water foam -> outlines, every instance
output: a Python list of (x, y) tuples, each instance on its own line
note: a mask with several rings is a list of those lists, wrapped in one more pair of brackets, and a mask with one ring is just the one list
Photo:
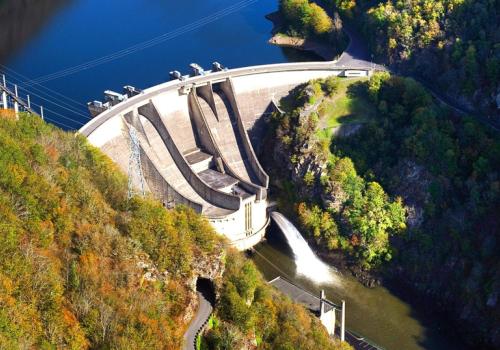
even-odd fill
[(293, 251), (297, 274), (301, 275), (306, 277), (316, 284), (331, 284), (336, 281), (333, 269), (323, 262), (316, 256), (298, 230), (285, 216), (278, 212), (272, 212), (271, 216), (279, 226), (286, 238), (289, 245)]

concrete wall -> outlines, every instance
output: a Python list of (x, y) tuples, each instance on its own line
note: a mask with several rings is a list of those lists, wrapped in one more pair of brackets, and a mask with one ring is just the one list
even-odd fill
[(335, 325), (336, 319), (335, 310), (334, 308), (330, 310), (321, 314), (320, 316), (320, 320), (323, 325), (326, 329), (329, 335), (332, 336), (335, 334)]
[(218, 115), (217, 110), (215, 105), (213, 89), (212, 84), (211, 82), (208, 82), (208, 84), (200, 86), (199, 85), (196, 89), (198, 94), (204, 98), (207, 102), (215, 115), (218, 120)]
[(166, 127), (163, 123), (160, 116), (157, 111), (152, 102), (149, 103), (138, 108), (139, 113), (148, 119), (152, 123), (162, 139), (165, 145), (169, 151), (177, 166), (181, 171), (184, 176), (200, 196), (214, 205), (220, 207), (233, 210), (238, 210), (241, 205), (241, 198), (237, 196), (231, 195), (217, 190), (210, 187), (195, 173), (194, 173), (184, 157), (179, 151), (176, 146)]
[[(149, 189), (153, 196), (161, 201), (165, 206), (169, 207), (178, 204), (182, 204), (192, 208), (197, 212), (201, 213), (203, 209), (202, 204), (193, 201), (183, 196), (172, 187), (159, 170), (159, 166), (153, 161), (154, 157), (150, 152), (148, 148), (144, 146), (144, 142), (140, 142), (140, 146), (141, 164), (144, 177)], [(140, 122), (138, 113), (136, 112), (131, 112), (124, 116), (125, 121), (144, 135), (146, 135), (146, 133), (141, 122)]]
[(216, 146), (208, 126), (206, 122), (200, 106), (195, 92), (190, 93), (188, 98), (189, 104), (189, 113), (196, 126), (200, 141), (203, 147), (210, 153), (215, 157), (220, 157), (218, 148)]
[(250, 248), (261, 241), (265, 234), (265, 230), (269, 223), (269, 218), (266, 212), (267, 206), (267, 201), (263, 201), (257, 202), (252, 200), (252, 227), (252, 232), (247, 233), (243, 230), (245, 221), (245, 210), (243, 204), (241, 209), (234, 213), (224, 218), (209, 220), (211, 224), (218, 233), (224, 235), (231, 241), (233, 246), (239, 250), (245, 250)]
[(168, 182), (161, 174), (158, 170), (157, 166), (153, 163), (150, 157), (143, 147), (140, 147), (141, 155), (141, 163), (144, 176), (150, 190), (154, 197), (158, 198), (168, 209), (174, 205), (182, 204), (192, 208), (198, 213), (202, 213), (203, 206), (188, 199), (179, 194)]
[[(229, 238), (238, 249), (246, 249), (259, 242), (264, 235), (268, 223), (267, 200), (256, 201), (253, 196), (243, 201), (240, 197), (234, 196), (212, 189), (194, 173), (177, 146), (168, 127), (168, 123), (175, 123), (177, 116), (189, 118), (190, 108), (194, 128), (193, 133), (199, 138), (192, 142), (203, 145), (209, 152), (220, 155), (209, 128), (194, 100), (189, 100), (185, 92), (197, 87), (211, 104), (215, 114), (213, 91), (209, 84), (221, 83), (238, 121), (238, 129), (243, 140), (248, 159), (253, 161), (252, 168), (262, 183), (267, 182), (259, 168), (259, 164), (248, 141), (257, 149), (260, 145), (260, 138), (266, 131), (266, 124), (262, 122), (274, 110), (273, 101), (277, 101), (294, 87), (311, 79), (322, 78), (332, 75), (358, 76), (369, 72), (365, 67), (350, 67), (355, 69), (347, 70), (329, 62), (305, 62), (247, 67), (192, 77), (182, 81), (172, 81), (149, 88), (142, 93), (118, 104), (96, 117), (80, 129), (80, 133), (88, 137), (93, 145), (100, 147), (126, 171), (128, 162), (128, 150), (124, 149), (128, 142), (127, 135), (123, 134), (122, 116), (131, 112), (137, 114), (137, 109), (142, 108), (141, 112), (153, 125), (159, 136), (158, 141), (167, 149), (179, 171), (179, 179), (187, 179), (191, 193), (204, 202), (205, 198), (218, 210), (228, 208), (216, 217), (207, 216), (217, 232)], [(152, 191), (158, 192), (160, 197), (169, 200), (177, 191), (170, 191), (168, 182), (151, 159), (156, 159), (145, 155), (142, 167)], [(250, 231), (245, 228), (245, 202), (252, 202), (252, 227)], [(256, 193), (260, 187), (240, 181), (241, 185), (250, 193)], [(229, 174), (238, 179), (228, 166), (226, 160), (224, 166)], [(159, 102), (160, 114), (156, 109), (152, 101)], [(181, 144), (184, 136), (175, 134), (179, 137)], [(154, 129), (148, 123), (148, 128)], [(182, 201), (181, 195), (177, 200)]]
[[(255, 153), (245, 128), (243, 124), (237, 99), (234, 93), (234, 90), (231, 78), (229, 78), (224, 82), (220, 83), (221, 88), (224, 93), (228, 99), (234, 112), (237, 123), (239, 133), (243, 142), (243, 145), (248, 159), (254, 172), (259, 180), (262, 186), (267, 189), (269, 185), (269, 177), (262, 167)], [(267, 197), (267, 191), (262, 191), (265, 196)], [(259, 197), (262, 199), (262, 195)]]
[(205, 115), (200, 105), (196, 91), (194, 88), (190, 94), (190, 98), (192, 102), (193, 109), (191, 111), (193, 114), (194, 120), (200, 121), (203, 125), (201, 131), (207, 136), (207, 146), (209, 146), (208, 150), (213, 153), (214, 156), (220, 158), (224, 166), (225, 172), (239, 181), (242, 188), (249, 193), (256, 194), (259, 199), (260, 200), (266, 197), (262, 193), (262, 189), (258, 186), (254, 184), (248, 182), (242, 179), (230, 166), (227, 160), (222, 153), (219, 148), (210, 128)]

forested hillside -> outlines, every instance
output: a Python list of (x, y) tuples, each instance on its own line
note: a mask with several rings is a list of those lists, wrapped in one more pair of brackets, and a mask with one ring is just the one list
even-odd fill
[(496, 346), (500, 345), (500, 304), (497, 299), (500, 292), (500, 215), (500, 141), (497, 134), (472, 119), (455, 117), (450, 111), (436, 106), (424, 88), (410, 78), (392, 77), (383, 74), (374, 76), (359, 93), (366, 93), (377, 112), (377, 116), (352, 138), (334, 139), (331, 146), (334, 153), (352, 158), (358, 169), (365, 177), (378, 179), (391, 194), (401, 196), (408, 209), (408, 229), (406, 235), (394, 240), (392, 245), (397, 253), (389, 274), (422, 293), (432, 296), (434, 301), (444, 306), (463, 327), (473, 341)]
[[(320, 251), (337, 251), (347, 255), (353, 263), (364, 270), (377, 271), (423, 295), (432, 296), (432, 305), (440, 305), (453, 316), (462, 331), (473, 344), (496, 346), (500, 345), (500, 305), (498, 298), (500, 291), (500, 258), (498, 246), (500, 239), (500, 143), (498, 136), (471, 119), (458, 118), (449, 111), (436, 105), (428, 92), (414, 80), (380, 73), (368, 80), (350, 81), (344, 95), (338, 78), (313, 81), (297, 89), (280, 104), (287, 113), (275, 115), (276, 138), (273, 161), (279, 164), (281, 176), (289, 181), (281, 190), (295, 205), (285, 204), (297, 212), (301, 227), (317, 245)], [(335, 132), (326, 135), (322, 129), (333, 116), (337, 122)], [(349, 106), (345, 111), (337, 106), (346, 98)]]
[(330, 250), (341, 250), (348, 253), (357, 264), (367, 269), (373, 269), (392, 259), (393, 253), (389, 243), (389, 237), (405, 230), (405, 211), (400, 198), (390, 198), (376, 179), (365, 179), (359, 175), (352, 160), (348, 157), (331, 153), (329, 149), (330, 139), (324, 137), (318, 132), (320, 123), (323, 124), (339, 101), (335, 98), (338, 93), (340, 82), (339, 78), (334, 77), (323, 80), (316, 80), (298, 88), (286, 100), (282, 101), (282, 107), (287, 113), (274, 115), (277, 139), (274, 158), (280, 165), (277, 169), (287, 169), (286, 174), (275, 175), (276, 179), (285, 177), (290, 179), (294, 188), (297, 214), (302, 227), (320, 247)]
[(364, 35), (378, 59), (391, 65), (405, 73), (420, 77), (454, 98), (464, 106), (498, 117), (497, 98), (500, 94), (500, 0), (417, 0), (401, 1), (387, 0), (374, 2), (365, 0), (332, 0), (334, 6), (342, 12), (346, 20), (352, 21), (363, 31)]
[(201, 344), (201, 349), (219, 350), (228, 349), (283, 349), (324, 350), (352, 350), (348, 343), (340, 343), (338, 339), (333, 340), (326, 333), (318, 318), (314, 317), (301, 306), (292, 302), (286, 297), (270, 286), (261, 278), (259, 272), (251, 261), (243, 258), (241, 254), (233, 252), (228, 254), (223, 286), (219, 303), (216, 308), (216, 312)]
[[(168, 212), (156, 201), (137, 199), (127, 202), (127, 179), (108, 158), (86, 143), (85, 139), (59, 130), (35, 117), (25, 116), (18, 120), (2, 117), (0, 123), (0, 349), (34, 348), (46, 349), (59, 348), (83, 349), (90, 348), (178, 349), (181, 345), (185, 310), (190, 302), (189, 288), (185, 283), (193, 270), (194, 256), (203, 259), (220, 253), (222, 242), (212, 231), (206, 222), (190, 211), (182, 209)], [(144, 265), (155, 266), (164, 273), (156, 273), (154, 268), (144, 270)], [(153, 273), (148, 281), (144, 276), (146, 272)]]
[(189, 209), (166, 210), (160, 203), (148, 198), (127, 200), (127, 178), (111, 161), (80, 136), (65, 132), (45, 123), (38, 117), (24, 115), (16, 122), (13, 113), (0, 113), (0, 349), (34, 348), (39, 349), (180, 349), (187, 322), (195, 311), (194, 292), (190, 283), (200, 264), (227, 263), (226, 271), (215, 284), (221, 289), (220, 326), (210, 339), (215, 349), (233, 348), (230, 344), (242, 344), (250, 348), (271, 349), (295, 339), (294, 349), (340, 349), (329, 338), (324, 329), (310, 313), (267, 287), (252, 263), (236, 252), (225, 252), (224, 241), (216, 235), (207, 221)]

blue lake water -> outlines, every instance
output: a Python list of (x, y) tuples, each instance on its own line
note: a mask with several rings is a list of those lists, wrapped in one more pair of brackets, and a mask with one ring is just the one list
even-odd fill
[[(95, 67), (40, 84), (81, 103), (77, 104), (51, 92), (47, 95), (41, 94), (39, 86), (29, 87), (34, 103), (43, 105), (54, 113), (46, 110), (46, 116), (62, 127), (76, 128), (84, 122), (88, 113), (84, 105), (88, 101), (101, 98), (105, 89), (120, 91), (124, 85), (132, 85), (142, 89), (168, 80), (168, 72), (175, 69), (187, 74), (189, 64), (195, 62), (208, 69), (215, 60), (229, 67), (312, 59), (310, 55), (293, 50), (286, 50), (267, 44), (273, 24), (263, 17), (277, 8), (276, 1), (260, 0), (200, 28), (196, 28), (157, 45)], [(45, 24), (2, 63), (14, 71), (30, 79), (34, 79), (99, 58), (178, 29), (205, 18), (238, 3), (232, 0), (213, 0), (205, 1), (129, 0), (113, 1), (91, 0), (67, 1), (53, 12)], [(7, 78), (12, 82), (20, 83), (29, 79), (18, 77), (11, 71), (7, 71)], [(53, 103), (68, 102), (62, 106), (78, 112), (76, 114)], [(20, 90), (24, 95), (28, 91)]]

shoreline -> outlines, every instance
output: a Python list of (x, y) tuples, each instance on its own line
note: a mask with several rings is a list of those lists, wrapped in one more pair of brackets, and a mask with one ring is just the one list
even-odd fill
[(265, 18), (273, 23), (273, 27), (271, 31), (272, 37), (268, 40), (268, 44), (295, 49), (302, 51), (307, 51), (312, 52), (326, 61), (335, 61), (338, 56), (335, 48), (320, 42), (311, 39), (296, 37), (292, 37), (282, 33), (280, 31), (284, 24), (284, 22), (278, 10), (265, 16)]

